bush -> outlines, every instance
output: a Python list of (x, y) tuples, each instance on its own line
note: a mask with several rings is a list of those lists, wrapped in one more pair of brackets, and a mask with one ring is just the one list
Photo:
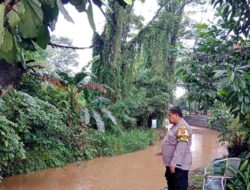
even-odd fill
[(232, 169), (233, 174), (234, 172), (234, 177), (230, 180), (227, 186), (230, 190), (250, 190), (250, 165), (247, 159), (246, 161), (241, 164), (240, 168), (236, 170), (234, 169)]
[(146, 131), (137, 129), (125, 130), (122, 126), (116, 125), (111, 125), (107, 127), (107, 132), (103, 133), (91, 128), (84, 130), (78, 126), (67, 127), (66, 115), (54, 106), (38, 98), (35, 98), (23, 92), (15, 91), (0, 100), (0, 149), (1, 153), (0, 164), (0, 178), (3, 176), (18, 174), (40, 169), (44, 169), (49, 167), (62, 166), (68, 163), (86, 159), (92, 159), (98, 156), (112, 156), (142, 149), (153, 143), (155, 139), (155, 134), (151, 131)]
[[(132, 128), (137, 126), (138, 125), (138, 121), (140, 117), (140, 116), (144, 114), (144, 118), (148, 119), (147, 118), (150, 112), (153, 112), (153, 110), (152, 110), (145, 114), (146, 110), (148, 110), (145, 98), (145, 93), (138, 93), (131, 97), (128, 97), (122, 100), (118, 101), (114, 104), (110, 108), (112, 112), (118, 120), (119, 122), (120, 120), (121, 124), (127, 128)], [(143, 109), (144, 111), (144, 112), (142, 111)]]
[(125, 130), (119, 129), (120, 132), (116, 134), (108, 132), (106, 133), (99, 132), (95, 130), (89, 128), (87, 140), (87, 145), (85, 150), (84, 153), (87, 159), (91, 159), (98, 156), (112, 156), (120, 154), (122, 154), (146, 148), (148, 145), (152, 145), (156, 138), (156, 134), (152, 131), (147, 131), (136, 129), (129, 130)]
[[(66, 123), (65, 115), (54, 106), (37, 98), (34, 98), (23, 92), (13, 92), (6, 97), (1, 102), (0, 113), (6, 117), (10, 122), (6, 124), (8, 126), (2, 125), (0, 129), (2, 135), (5, 128), (8, 129), (8, 140), (11, 136), (12, 142), (9, 143), (13, 150), (18, 150), (17, 153), (21, 152), (23, 156), (21, 160), (17, 159), (21, 156), (12, 155), (10, 152), (4, 152), (3, 157), (8, 157), (12, 156), (11, 159), (6, 160), (7, 162), (2, 170), (2, 175), (10, 175), (27, 172), (34, 170), (57, 166), (61, 166), (69, 162), (75, 161), (83, 158), (83, 149), (85, 145), (86, 134), (78, 127), (71, 128), (67, 127)], [(11, 126), (11, 122), (15, 123), (15, 127)]]
[(223, 132), (227, 132), (227, 127), (231, 124), (233, 119), (232, 115), (227, 107), (224, 103), (217, 101), (216, 100), (213, 106), (211, 110), (210, 108), (211, 116), (209, 120), (209, 124), (210, 128), (219, 130), (219, 131)]
[(24, 159), (25, 157), (25, 153), (26, 153), (24, 149), (23, 144), (20, 140), (20, 138), (14, 129), (18, 127), (17, 126), (16, 124), (10, 121), (3, 116), (0, 115), (0, 150), (1, 154), (0, 161), (0, 179), (4, 172), (4, 168), (8, 167), (10, 164), (14, 162), (18, 159)]

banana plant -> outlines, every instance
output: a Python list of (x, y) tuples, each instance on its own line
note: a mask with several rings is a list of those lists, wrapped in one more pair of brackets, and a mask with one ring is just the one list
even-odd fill
[(68, 122), (69, 126), (73, 126), (75, 122), (75, 115), (81, 114), (79, 120), (81, 127), (86, 128), (91, 125), (90, 121), (92, 117), (93, 118), (97, 127), (99, 131), (104, 132), (105, 130), (105, 124), (103, 118), (104, 115), (111, 120), (113, 124), (117, 124), (115, 118), (112, 114), (107, 108), (111, 101), (109, 99), (102, 96), (94, 96), (89, 92), (92, 90), (96, 90), (103, 94), (106, 94), (108, 90), (113, 90), (108, 87), (102, 84), (98, 83), (93, 83), (91, 78), (96, 76), (89, 74), (91, 73), (83, 72), (78, 73), (74, 76), (70, 76), (66, 73), (62, 72), (58, 72), (59, 77), (47, 76), (43, 76), (38, 78), (49, 82), (58, 87), (62, 90), (66, 92), (68, 99), (61, 101), (67, 102), (63, 104), (66, 105), (66, 109), (68, 113)]
[(230, 190), (250, 190), (250, 164), (248, 160), (246, 160), (240, 167), (240, 168), (236, 170), (234, 169), (230, 169), (230, 170), (234, 175), (234, 176), (229, 182), (227, 186)]

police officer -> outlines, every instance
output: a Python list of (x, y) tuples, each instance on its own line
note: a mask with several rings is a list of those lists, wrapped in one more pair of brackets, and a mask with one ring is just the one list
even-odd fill
[(168, 190), (187, 190), (188, 186), (188, 172), (191, 166), (192, 162), (192, 157), (190, 149), (191, 144), (192, 130), (188, 124), (183, 118), (182, 112), (179, 107), (172, 107), (169, 109), (168, 116), (169, 122), (173, 125), (168, 131), (163, 141), (162, 146), (162, 151), (157, 153), (156, 155), (162, 155), (164, 164), (166, 168), (165, 176), (168, 184)]

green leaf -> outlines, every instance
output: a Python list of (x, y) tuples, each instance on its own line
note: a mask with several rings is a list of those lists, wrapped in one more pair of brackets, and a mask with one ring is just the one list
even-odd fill
[(244, 97), (241, 93), (239, 96), (239, 102), (243, 102), (243, 97)]
[(93, 12), (92, 3), (90, 2), (88, 7), (87, 10), (87, 14), (89, 22), (93, 31), (95, 32), (96, 30), (95, 24), (93, 16)]
[(241, 172), (245, 171), (246, 167), (247, 169), (248, 164), (248, 160), (247, 160), (241, 165), (240, 170)]
[(249, 102), (249, 98), (250, 97), (246, 96), (244, 98), (246, 104), (248, 104), (250, 101)]
[(250, 74), (244, 71), (243, 73), (244, 77), (248, 80), (250, 80)]
[(73, 19), (72, 18), (68, 13), (61, 1), (62, 0), (57, 0), (57, 4), (60, 11), (63, 15), (66, 20), (70, 22), (74, 23)]
[(55, 7), (56, 1), (57, 0), (39, 0), (43, 3), (41, 4), (46, 4), (50, 6), (51, 8)]
[(32, 51), (36, 51), (36, 48), (33, 41), (30, 39), (24, 39), (24, 37), (20, 43), (20, 45), (23, 49)]
[(9, 25), (13, 28), (20, 23), (23, 19), (25, 14), (25, 10), (24, 5), (23, 3), (18, 3), (14, 5), (13, 8), (7, 15)]
[(230, 190), (234, 190), (234, 186), (231, 184), (227, 184), (227, 186)]
[(201, 29), (199, 30), (203, 29), (207, 29), (208, 27), (208, 25), (204, 24), (198, 24), (194, 27), (196, 27), (196, 29)]
[(42, 25), (43, 26), (39, 26), (38, 31), (37, 43), (41, 48), (46, 49), (47, 46), (50, 41), (50, 34), (48, 28), (46, 26)]
[(216, 70), (216, 73), (214, 74), (214, 78), (218, 78), (225, 75), (226, 72), (227, 74), (227, 70)]
[(235, 91), (239, 92), (240, 90), (240, 89), (237, 82), (234, 82), (232, 88), (233, 86), (234, 91)]
[(211, 4), (214, 4), (215, 0), (211, 0)]
[(0, 4), (0, 47), (3, 41), (4, 26), (4, 8), (5, 8), (4, 4)]
[(131, 5), (132, 5), (132, 0), (123, 0), (126, 4)]
[(57, 6), (54, 6), (52, 7), (47, 4), (43, 4), (42, 7), (43, 12), (43, 16), (44, 22), (43, 20), (44, 25), (45, 25), (49, 26), (52, 31), (55, 29), (55, 25), (54, 24), (57, 19), (57, 18), (59, 14), (59, 10)]
[(246, 86), (246, 82), (240, 77), (238, 77), (239, 85), (243, 90)]
[(224, 96), (228, 95), (230, 91), (228, 88), (224, 88), (219, 90), (218, 89), (218, 94)]
[(108, 109), (104, 108), (101, 108), (101, 111), (105, 114), (106, 114), (109, 119), (111, 120), (114, 125), (117, 125), (116, 118), (113, 116), (112, 111), (111, 113)]
[(91, 117), (88, 109), (86, 108), (81, 108), (80, 114), (80, 118), (81, 122), (82, 122), (87, 125), (88, 125), (90, 121), (90, 117)]
[(219, 88), (224, 88), (225, 86), (225, 84), (226, 86), (228, 82), (227, 78), (223, 78), (225, 79), (220, 80), (217, 85), (218, 88), (221, 89)]
[(101, 113), (99, 113), (93, 109), (90, 111), (92, 111), (92, 115), (96, 122), (97, 127), (100, 132), (105, 132), (105, 125), (103, 120), (100, 114)]
[(13, 48), (13, 50), (6, 53), (4, 53), (0, 51), (0, 59), (3, 59), (7, 61), (5, 62), (12, 63), (13, 64), (16, 60), (17, 51), (16, 48)]
[(14, 39), (12, 35), (9, 31), (5, 30), (3, 36), (4, 36), (3, 41), (3, 42), (0, 46), (0, 59), (3, 59), (10, 63), (13, 63), (16, 59), (17, 52), (16, 47), (14, 43)]
[(219, 2), (221, 5), (223, 1), (221, 0), (216, 0), (218, 1), (214, 1), (213, 4), (214, 5), (213, 8), (215, 8)]
[(0, 44), (0, 50), (1, 52), (5, 52), (5, 53), (10, 51), (11, 49), (12, 51), (13, 45), (13, 37), (12, 35), (9, 31), (5, 29), (3, 33), (3, 42), (4, 43)]
[(227, 4), (223, 10), (223, 13), (222, 14), (224, 18), (228, 16), (229, 7), (231, 6), (228, 5)]
[(86, 8), (87, 0), (70, 0), (70, 3), (76, 8), (78, 12), (85, 12), (86, 10)]
[(233, 72), (231, 72), (230, 77), (230, 81), (233, 82), (235, 77), (235, 73)]
[(39, 26), (43, 24), (43, 13), (41, 8), (41, 4), (39, 1), (35, 0), (24, 0), (19, 3), (23, 3), (24, 5), (25, 10), (24, 21), (19, 24), (19, 28), (21, 33), (24, 38), (36, 38), (37, 36), (38, 30), (38, 26)]

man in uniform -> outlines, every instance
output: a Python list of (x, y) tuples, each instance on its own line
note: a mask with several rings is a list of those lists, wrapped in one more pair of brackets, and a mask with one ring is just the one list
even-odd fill
[(188, 172), (191, 166), (192, 162), (192, 157), (190, 149), (191, 144), (192, 130), (188, 124), (183, 118), (182, 112), (179, 107), (172, 107), (169, 109), (168, 116), (169, 122), (173, 125), (168, 131), (163, 141), (162, 146), (162, 151), (155, 155), (162, 155), (164, 164), (166, 168), (165, 176), (168, 184), (168, 190), (187, 190), (188, 186)]

